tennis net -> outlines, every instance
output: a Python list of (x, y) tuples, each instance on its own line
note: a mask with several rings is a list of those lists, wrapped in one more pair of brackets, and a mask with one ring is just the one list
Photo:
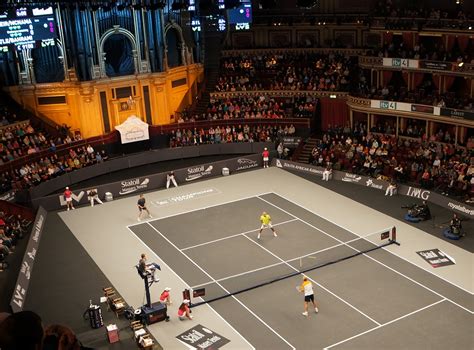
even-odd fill
[(189, 292), (190, 297), (198, 297), (197, 301), (191, 303), (191, 307), (196, 307), (201, 305), (218, 301), (233, 296), (254, 290), (277, 282), (322, 268), (383, 248), (393, 244), (400, 245), (396, 240), (396, 228), (392, 227), (387, 229), (339, 243), (299, 256), (285, 260), (281, 259), (276, 263), (216, 280), (201, 285), (193, 286)]

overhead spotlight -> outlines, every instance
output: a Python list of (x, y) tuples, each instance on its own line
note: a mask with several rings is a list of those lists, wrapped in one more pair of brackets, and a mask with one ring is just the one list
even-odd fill
[(468, 29), (471, 30), (472, 30), (472, 26), (469, 26)]
[(458, 65), (458, 67), (463, 67), (464, 63), (465, 62), (460, 62)]

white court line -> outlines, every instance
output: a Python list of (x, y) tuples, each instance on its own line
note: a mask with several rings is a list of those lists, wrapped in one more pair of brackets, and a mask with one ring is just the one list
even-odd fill
[[(185, 257), (194, 265), (212, 280), (227, 293), (230, 294), (228, 290), (218, 282), (216, 282), (214, 278), (206, 271), (183, 252), (172, 242), (159, 231), (155, 228), (149, 223), (146, 223), (162, 237), (171, 245)], [(257, 319), (273, 333), (290, 347), (293, 349), (297, 349), (285, 339), (264, 321), (235, 296), (232, 294), (232, 298), (248, 311), (251, 314)]]
[[(373, 235), (371, 234), (364, 236), (355, 238), (344, 243), (341, 243), (325, 248), (303, 255), (293, 258), (289, 259), (285, 261), (268, 265), (258, 268), (233, 275), (228, 276), (215, 280), (219, 282), (227, 280), (232, 278), (239, 277), (243, 275), (248, 274), (270, 268), (287, 263), (299, 260), (299, 259), (307, 257), (335, 248), (342, 246), (348, 243), (352, 243), (353, 242), (364, 238)], [(194, 286), (191, 288), (194, 289), (198, 288), (215, 283), (211, 281), (206, 283)], [(295, 219), (290, 221), (297, 220)]]
[[(436, 295), (442, 298), (444, 298), (448, 301), (470, 313), (474, 315), (474, 312), (459, 304), (439, 293), (428, 287), (408, 276), (407, 276), (376, 259), (364, 253), (362, 255), (385, 267), (390, 270), (394, 272), (416, 284), (422, 287)], [(357, 252), (362, 252), (357, 249), (347, 244), (335, 237), (307, 222), (301, 219), (299, 220), (311, 227), (332, 238), (336, 240)], [(259, 197), (262, 200), (293, 217), (297, 218), (296, 216), (283, 209), (272, 203), (264, 199)], [(349, 232), (358, 236), (358, 235), (350, 231)], [(327, 221), (332, 223), (329, 219)], [(337, 224), (333, 223), (334, 225), (338, 226)], [(298, 204), (292, 203), (296, 205)], [(317, 214), (313, 214), (317, 216)]]
[[(380, 326), (381, 324), (360, 310), (356, 307), (337, 295), (319, 283), (307, 276), (310, 280), (321, 288), (341, 301), (356, 311), (361, 314), (374, 323)], [(257, 242), (246, 236), (245, 235), (246, 238), (276, 258), (284, 263), (296, 272), (299, 272), (299, 270), (287, 263), (282, 259), (278, 256)]]
[(393, 323), (405, 318), (422, 311), (434, 306), (442, 302), (446, 301), (446, 299), (442, 299), (438, 301), (426, 306), (411, 312), (407, 314), (395, 319), (380, 325), (380, 326), (375, 327), (343, 340), (324, 348), (324, 350), (334, 347), (363, 335), (386, 326)]
[[(232, 235), (217, 239), (209, 241), (192, 246), (181, 248), (182, 251), (185, 251), (194, 248), (210, 244), (228, 239), (233, 238), (240, 236), (257, 231), (261, 228), (257, 228), (257, 229), (250, 230), (245, 232)], [(272, 226), (276, 226), (288, 223), (295, 221), (299, 221), (297, 220), (299, 219), (296, 218), (289, 220), (275, 224)]]
[[(161, 264), (167, 268), (170, 271), (188, 288), (190, 288), (190, 286), (172, 269), (170, 267), (166, 262), (157, 255), (153, 249), (152, 249), (141, 239), (128, 227), (126, 228), (135, 236), (137, 240), (143, 244), (157, 259), (161, 261)], [(208, 306), (210, 310), (212, 310), (223, 322), (246, 342), (251, 348), (251, 349), (255, 349), (255, 347), (239, 332), (228, 322), (213, 308), (212, 309), (211, 305), (207, 304), (206, 306)]]
[[(450, 281), (443, 277), (438, 275), (424, 267), (418, 265), (412, 262), (406, 258), (396, 253), (391, 251), (384, 247), (383, 249), (388, 252), (409, 263), (427, 272), (448, 283), (474, 296), (474, 293)], [(274, 192), (269, 193), (274, 194), (299, 207), (313, 214), (318, 216), (323, 219), (344, 230), (357, 236), (361, 236), (360, 235), (342, 225), (339, 224), (329, 219), (318, 213), (318, 214), (313, 213), (312, 211), (301, 205), (289, 199), (282, 195), (278, 194)], [(263, 198), (260, 198), (261, 194), (256, 196), (263, 200)]]
[[(164, 216), (157, 217), (150, 220), (148, 221), (155, 221), (169, 218), (181, 215), (198, 211), (216, 207), (219, 206), (229, 204), (248, 199), (257, 198), (258, 200), (258, 196), (261, 196), (270, 194), (274, 194), (274, 192), (265, 192), (256, 195), (252, 195), (232, 200), (226, 201), (212, 205), (208, 206), (180, 212), (177, 213)], [(131, 224), (126, 226), (127, 228), (139, 225), (144, 222), (136, 222), (138, 223)]]

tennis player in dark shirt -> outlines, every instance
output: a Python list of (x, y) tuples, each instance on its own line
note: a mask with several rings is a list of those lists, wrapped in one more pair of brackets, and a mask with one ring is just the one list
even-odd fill
[(137, 204), (139, 211), (138, 217), (138, 221), (141, 221), (141, 217), (143, 212), (145, 212), (147, 213), (149, 218), (152, 218), (152, 216), (146, 206), (146, 201), (143, 195), (144, 194), (140, 194)]

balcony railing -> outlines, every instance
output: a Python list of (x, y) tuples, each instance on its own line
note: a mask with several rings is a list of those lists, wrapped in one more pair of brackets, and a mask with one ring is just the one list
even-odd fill
[(426, 72), (434, 72), (449, 75), (454, 75), (474, 77), (474, 64), (470, 63), (464, 63), (460, 66), (457, 62), (422, 60), (399, 58), (387, 58), (368, 56), (359, 56), (359, 66), (367, 69), (372, 68), (380, 69), (380, 68), (415, 71)]

